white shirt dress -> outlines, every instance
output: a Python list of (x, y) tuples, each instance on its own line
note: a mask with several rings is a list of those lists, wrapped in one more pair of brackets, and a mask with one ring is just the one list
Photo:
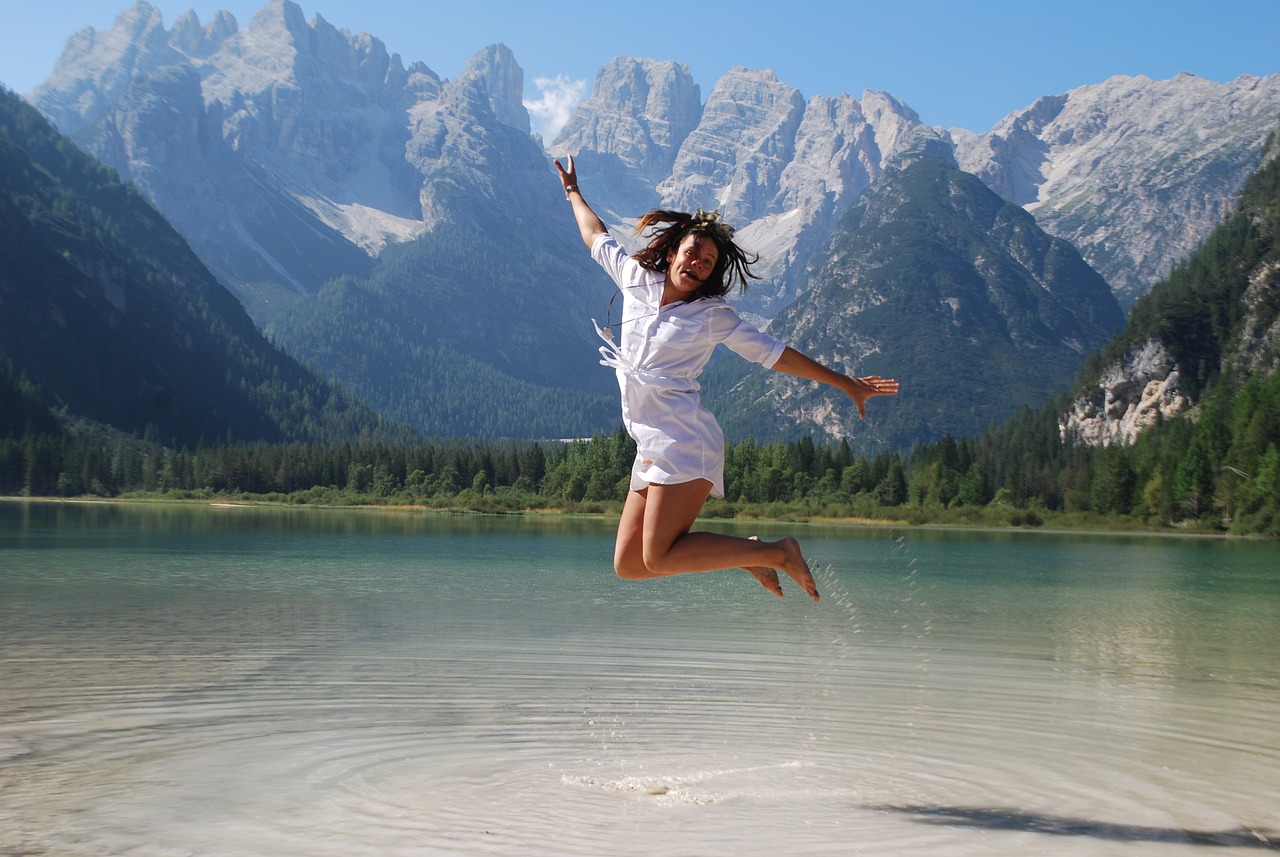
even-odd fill
[(711, 496), (723, 498), (724, 434), (712, 414), (700, 405), (698, 378), (717, 344), (722, 343), (746, 359), (771, 368), (783, 353), (785, 344), (741, 319), (724, 299), (714, 298), (660, 305), (665, 274), (643, 269), (607, 233), (597, 238), (590, 253), (613, 279), (623, 295), (619, 343), (613, 341), (610, 329), (596, 328), (607, 344), (600, 349), (603, 365), (614, 367), (621, 392), (622, 412), (625, 428), (637, 444), (637, 455), (632, 468), (630, 488), (637, 491), (651, 484), (678, 484), (702, 478), (712, 482)]

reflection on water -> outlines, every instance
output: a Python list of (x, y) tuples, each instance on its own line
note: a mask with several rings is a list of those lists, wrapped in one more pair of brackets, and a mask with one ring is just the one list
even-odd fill
[(919, 854), (1207, 854), (1218, 848), (1274, 849), (1280, 822), (1280, 631), (1276, 544), (1214, 540), (755, 525), (762, 538), (799, 529), (825, 598), (816, 606), (792, 589), (781, 603), (739, 571), (628, 585), (611, 575), (611, 524), (593, 519), (441, 515), (380, 511), (6, 502), (0, 514), (0, 853), (65, 854)]

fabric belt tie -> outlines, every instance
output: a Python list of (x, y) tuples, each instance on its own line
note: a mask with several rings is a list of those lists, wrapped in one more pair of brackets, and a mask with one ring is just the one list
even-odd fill
[(605, 344), (598, 349), (601, 356), (599, 363), (641, 381), (670, 389), (683, 387), (685, 390), (692, 391), (696, 389), (696, 385), (690, 378), (660, 374), (638, 368), (621, 350), (613, 340), (611, 334), (603, 329), (592, 318), (593, 326), (597, 334)]

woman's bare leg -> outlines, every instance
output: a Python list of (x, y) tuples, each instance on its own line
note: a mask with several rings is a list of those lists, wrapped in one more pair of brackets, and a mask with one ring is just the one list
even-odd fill
[[(645, 580), (661, 577), (644, 566), (642, 540), (646, 488), (629, 493), (620, 523), (616, 542), (614, 564), (616, 573), (622, 578), (630, 580)], [(776, 569), (765, 566), (754, 566), (745, 568), (763, 587), (779, 597), (784, 596)], [(751, 536), (751, 540), (758, 540), (757, 536)]]
[(769, 575), (757, 573), (757, 569), (775, 569), (788, 575), (816, 601), (818, 596), (815, 582), (796, 540), (790, 536), (773, 543), (708, 532), (690, 532), (690, 528), (702, 509), (712, 485), (705, 479), (674, 485), (652, 485), (628, 495), (619, 528), (615, 557), (615, 568), (621, 577), (635, 580), (740, 567), (748, 569), (766, 588), (778, 595), (781, 591), (770, 586)]

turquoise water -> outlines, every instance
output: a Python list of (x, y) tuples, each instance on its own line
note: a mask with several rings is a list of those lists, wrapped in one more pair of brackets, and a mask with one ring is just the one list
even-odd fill
[(792, 586), (780, 602), (739, 570), (647, 583), (625, 583), (612, 575), (610, 521), (304, 509), (0, 502), (0, 853), (173, 855), (712, 854), (1177, 855), (1280, 848), (1280, 544), (1223, 540), (802, 526), (719, 527), (769, 538), (794, 531), (817, 567), (823, 600), (815, 606)]

